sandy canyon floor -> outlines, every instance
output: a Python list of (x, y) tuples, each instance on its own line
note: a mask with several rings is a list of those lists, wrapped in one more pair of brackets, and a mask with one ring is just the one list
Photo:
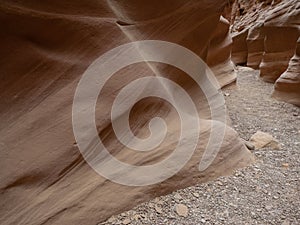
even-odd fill
[(300, 120), (300, 108), (292, 105), (274, 100), (270, 96), (274, 85), (260, 81), (258, 71), (243, 67), (238, 67), (238, 78), (236, 86), (232, 85), (223, 90), (234, 129), (240, 134), (241, 138), (248, 140), (257, 131), (267, 132), (281, 142), (281, 150), (275, 150), (268, 148), (252, 151), (256, 158), (256, 162), (247, 168), (237, 171), (229, 177), (222, 177), (214, 181), (177, 191), (169, 195), (161, 197), (140, 205), (129, 211), (112, 217), (102, 224), (218, 224), (280, 224), (285, 225), (300, 224)]

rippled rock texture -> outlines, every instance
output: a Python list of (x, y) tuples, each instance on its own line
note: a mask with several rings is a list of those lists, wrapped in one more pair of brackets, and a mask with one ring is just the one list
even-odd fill
[(281, 100), (300, 106), (300, 53), (300, 37), (297, 42), (297, 49), (295, 54), (291, 60), (290, 60), (288, 68), (280, 77), (276, 82), (275, 85), (275, 89), (273, 93), (273, 96), (278, 99)]
[[(296, 0), (284, 0), (282, 1), (235, 1), (236, 10), (232, 13), (237, 17), (232, 27), (233, 35), (233, 46), (232, 59), (237, 64), (246, 64), (251, 67), (256, 69), (260, 69), (260, 76), (264, 81), (274, 83), (278, 80), (281, 85), (275, 87), (277, 92), (281, 87), (285, 88), (281, 95), (286, 94), (285, 98), (281, 97), (280, 99), (290, 102), (299, 102), (300, 97), (299, 92), (295, 90), (300, 88), (295, 78), (299, 75), (300, 71), (293, 66), (292, 70), (287, 68), (294, 64), (296, 55), (293, 59), (295, 53), (298, 39), (300, 35), (300, 2)], [(287, 76), (286, 70), (290, 71)], [(288, 100), (289, 96), (293, 98)], [(285, 79), (288, 75), (290, 77)]]
[[(183, 87), (195, 102), (200, 116), (201, 132), (195, 153), (186, 166), (176, 175), (161, 183), (144, 187), (131, 187), (114, 183), (97, 174), (85, 161), (80, 154), (72, 129), (72, 103), (77, 85), (83, 73), (94, 60), (107, 51), (122, 44), (145, 39), (161, 40), (177, 43), (191, 50), (214, 67), (222, 86), (235, 80), (230, 57), (231, 38), (228, 32), (229, 24), (221, 15), (228, 0), (218, 0), (171, 1), (163, 0), (142, 1), (138, 0), (78, 1), (45, 1), (29, 0), (27, 1), (1, 1), (0, 8), (1, 35), (0, 86), (0, 156), (1, 162), (0, 185), (1, 197), (0, 218), (1, 224), (95, 224), (106, 219), (113, 214), (121, 212), (147, 200), (196, 183), (203, 182), (228, 173), (237, 168), (248, 164), (253, 160), (250, 152), (246, 149), (234, 130), (225, 124), (212, 120), (207, 100), (214, 102), (216, 96), (212, 95), (205, 96), (192, 79), (177, 69), (152, 63), (143, 63), (129, 66), (116, 73), (105, 85), (96, 108), (96, 122), (99, 135), (113, 156), (122, 161), (140, 166), (153, 164), (166, 158), (176, 146), (180, 127), (179, 119), (175, 109), (164, 101), (153, 98), (144, 99), (135, 105), (130, 115), (130, 127), (135, 135), (142, 137), (149, 135), (148, 121), (157, 115), (163, 118), (168, 127), (168, 137), (159, 148), (151, 152), (137, 153), (123, 145), (117, 140), (111, 125), (110, 113), (113, 101), (121, 89), (135, 79), (147, 76), (167, 76)], [(210, 128), (213, 123), (226, 130), (223, 140), (221, 135), (222, 146), (214, 161), (205, 171), (199, 172), (198, 165), (210, 135)], [(222, 105), (213, 105), (214, 109), (221, 112)], [(218, 72), (225, 67), (220, 65), (226, 65), (226, 74)], [(191, 137), (186, 137), (187, 146), (193, 135), (191, 130)], [(82, 98), (82, 104), (90, 100)]]

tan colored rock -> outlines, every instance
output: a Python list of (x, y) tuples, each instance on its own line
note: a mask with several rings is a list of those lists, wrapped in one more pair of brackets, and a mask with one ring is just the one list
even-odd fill
[(182, 199), (181, 195), (178, 193), (177, 192), (174, 196), (175, 199), (180, 200)]
[(132, 218), (134, 219), (132, 220), (138, 221), (142, 218), (141, 215), (137, 214), (135, 214)]
[[(177, 69), (156, 66), (156, 71), (146, 63), (127, 67), (115, 74), (116, 77), (109, 81), (102, 91), (102, 100), (97, 105), (95, 118), (100, 138), (115, 157), (121, 161), (135, 165), (147, 165), (156, 163), (168, 157), (178, 143), (176, 137), (181, 129), (176, 111), (166, 103), (153, 99), (145, 99), (134, 107), (130, 123), (133, 133), (142, 136), (148, 133), (148, 121), (155, 116), (161, 116), (168, 126), (168, 139), (155, 151), (138, 153), (120, 144), (116, 138), (111, 125), (110, 114), (112, 104), (118, 91), (131, 81), (144, 76), (157, 76), (159, 72), (166, 72), (190, 94), (195, 101), (198, 108), (201, 122), (201, 137), (194, 155), (189, 162), (178, 174), (159, 184), (143, 187), (130, 187), (115, 183), (97, 174), (84, 160), (75, 143), (72, 125), (72, 105), (74, 93), (82, 74), (94, 60), (107, 51), (122, 44), (134, 41), (148, 39), (164, 40), (182, 45), (206, 60), (208, 48), (213, 48), (210, 42), (220, 21), (220, 16), (227, 1), (223, 0), (210, 1), (200, 0), (187, 2), (176, 0), (172, 1), (162, 0), (143, 1), (133, 0), (83, 1), (75, 0), (71, 3), (66, 1), (9, 1), (1, 2), (0, 8), (1, 36), (0, 47), (1, 51), (0, 114), (0, 156), (2, 169), (0, 175), (1, 204), (6, 207), (0, 207), (1, 224), (35, 225), (44, 224), (97, 224), (113, 215), (132, 208), (138, 204), (181, 188), (214, 179), (219, 176), (229, 174), (235, 169), (247, 165), (253, 161), (253, 156), (245, 147), (235, 131), (225, 124), (219, 124), (227, 130), (220, 150), (213, 162), (205, 171), (199, 172), (198, 166), (210, 136), (212, 120), (207, 102), (203, 94), (191, 80)], [(216, 96), (209, 96), (209, 100), (214, 100)], [(225, 105), (216, 105), (217, 110)], [(186, 138), (188, 144), (191, 137)]]
[(263, 23), (259, 22), (255, 25), (249, 29), (249, 33), (247, 39), (247, 45), (248, 53), (247, 62), (247, 66), (248, 66), (254, 69), (259, 69), (259, 66), (262, 60), (264, 52), (264, 45), (265, 35), (263, 29), (262, 30)]
[(159, 205), (155, 205), (155, 209), (158, 214), (161, 214), (163, 212), (161, 207)]
[(200, 197), (199, 193), (195, 192), (193, 193), (194, 197), (199, 198)]
[(285, 101), (295, 105), (300, 106), (300, 39), (299, 37), (297, 44), (297, 49), (295, 54), (293, 58), (290, 60), (288, 69), (284, 72), (276, 82), (275, 84), (275, 88), (273, 93), (273, 97), (277, 98), (276, 99)]
[[(239, 9), (233, 10), (233, 16), (235, 19), (232, 26), (233, 36), (233, 57), (237, 64), (240, 61), (235, 59), (240, 52), (243, 52), (243, 58), (240, 62), (245, 63), (245, 56), (247, 52), (247, 65), (255, 69), (260, 69), (260, 76), (264, 81), (274, 83), (277, 81), (273, 95), (276, 98), (299, 106), (299, 93), (298, 64), (299, 66), (298, 54), (295, 55), (296, 45), (297, 40), (300, 34), (300, 2), (296, 0), (268, 1), (257, 1), (251, 0), (239, 2)], [(247, 47), (245, 52), (245, 40), (244, 36), (248, 31), (248, 35), (246, 39)], [(243, 15), (236, 13), (241, 9), (245, 9)]]
[(247, 141), (245, 141), (245, 146), (250, 150), (255, 150), (255, 146), (249, 142)]
[(274, 9), (269, 12), (269, 15), (266, 19), (264, 25), (265, 42), (264, 44), (265, 52), (262, 61), (260, 65), (260, 75), (265, 81), (274, 83), (281, 75), (282, 73), (286, 71), (289, 65), (289, 62), (295, 52), (297, 44), (297, 40), (300, 35), (300, 13), (299, 9), (300, 5), (300, 2), (296, 0), (291, 0), (287, 1), (284, 1), (280, 4)]
[(249, 30), (247, 29), (244, 30), (244, 31), (237, 33), (233, 34), (233, 39), (232, 56), (232, 60), (235, 64), (239, 65), (243, 65), (247, 64), (248, 52), (247, 43), (246, 39), (247, 40)]
[(297, 28), (291, 27), (270, 27), (265, 24), (264, 30), (265, 36), (266, 34), (264, 46), (265, 50), (262, 61), (260, 65), (260, 76), (264, 81), (274, 83), (280, 76), (288, 67), (290, 59), (294, 54), (296, 46), (296, 42), (299, 36), (299, 32)]
[(260, 149), (266, 147), (268, 147), (275, 150), (279, 150), (280, 149), (280, 145), (278, 141), (271, 135), (267, 133), (261, 131), (257, 131), (250, 139), (249, 142), (255, 146), (255, 149)]
[(123, 220), (122, 223), (122, 224), (127, 225), (131, 223), (131, 220), (128, 218), (127, 218)]
[(232, 39), (229, 30), (230, 24), (228, 20), (221, 16), (219, 23), (213, 34), (209, 44), (208, 53), (206, 61), (209, 66), (212, 70), (217, 78), (221, 86), (227, 85), (235, 81), (237, 76), (235, 71), (233, 62), (231, 61)]
[[(244, 1), (240, 1), (236, 0), (238, 7), (233, 13), (235, 13), (235, 19), (232, 23), (232, 33), (233, 37), (237, 37), (237, 39), (233, 38), (234, 39), (233, 46), (233, 58), (236, 58), (236, 54), (243, 56), (241, 62), (237, 61), (236, 63), (244, 64), (255, 69), (258, 69), (261, 62), (264, 51), (264, 39), (265, 37), (262, 28), (268, 11), (271, 7), (267, 4), (262, 4), (260, 0), (260, 2), (254, 0)], [(243, 9), (243, 16), (237, 13)]]
[(282, 167), (287, 168), (289, 167), (289, 164), (287, 163), (282, 163)]
[(175, 207), (176, 212), (179, 216), (186, 217), (188, 216), (188, 209), (186, 205), (182, 204), (176, 204)]

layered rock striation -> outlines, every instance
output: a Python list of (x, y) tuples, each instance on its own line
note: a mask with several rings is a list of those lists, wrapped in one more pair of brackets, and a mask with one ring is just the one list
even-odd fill
[[(213, 102), (217, 96), (204, 94), (191, 78), (178, 69), (154, 63), (142, 63), (129, 66), (117, 72), (105, 85), (101, 91), (96, 110), (95, 119), (99, 136), (112, 155), (121, 161), (140, 166), (155, 164), (169, 156), (178, 143), (180, 124), (176, 110), (166, 102), (155, 98), (146, 98), (136, 104), (129, 116), (130, 127), (133, 133), (139, 137), (147, 137), (149, 133), (148, 125), (151, 118), (158, 116), (164, 119), (168, 129), (166, 140), (154, 151), (142, 153), (136, 152), (120, 143), (114, 132), (110, 114), (113, 102), (120, 90), (132, 81), (145, 76), (166, 76), (185, 88), (197, 107), (201, 128), (200, 138), (194, 155), (179, 173), (163, 182), (149, 186), (133, 187), (115, 183), (97, 174), (85, 161), (79, 151), (74, 137), (72, 123), (72, 104), (76, 88), (81, 77), (94, 60), (106, 52), (122, 44), (145, 39), (169, 41), (186, 47), (215, 67), (214, 71), (218, 74), (218, 65), (228, 65), (229, 77), (221, 73), (220, 83), (224, 86), (235, 79), (230, 64), (230, 50), (231, 40), (228, 32), (229, 24), (221, 15), (228, 1), (223, 0), (171, 1), (164, 0), (144, 1), (135, 0), (83, 1), (75, 0), (71, 3), (57, 0), (47, 1), (27, 0), (29, 1), (1, 1), (0, 8), (1, 36), (0, 83), (0, 156), (2, 169), (0, 175), (0, 193), (1, 197), (0, 218), (1, 224), (95, 224), (104, 220), (111, 216), (157, 196), (169, 193), (173, 190), (209, 180), (228, 173), (237, 168), (248, 164), (254, 159), (236, 133), (228, 125), (212, 118), (208, 101)], [(222, 145), (212, 164), (205, 170), (200, 172), (198, 166), (210, 137), (212, 123), (225, 130), (225, 136), (218, 138)], [(222, 113), (223, 104), (213, 104), (213, 109)], [(80, 100), (83, 106), (90, 100), (84, 96)], [(186, 147), (194, 134), (191, 130), (191, 135), (186, 137)], [(102, 158), (103, 162), (110, 159)]]
[[(280, 79), (280, 76), (287, 77), (285, 72), (295, 59), (291, 59), (295, 53), (297, 40), (300, 35), (300, 3), (296, 0), (284, 0), (282, 1), (262, 1), (258, 2), (252, 1), (235, 1), (238, 5), (237, 9), (232, 13), (236, 16), (235, 21), (232, 27), (233, 35), (233, 46), (232, 59), (237, 64), (243, 64), (253, 68), (260, 70), (260, 76), (264, 81), (274, 83), (279, 79), (279, 83), (286, 82), (285, 87), (285, 93), (289, 96), (294, 96), (292, 100), (287, 102), (295, 102), (295, 98), (300, 98), (294, 87), (295, 83), (288, 82), (288, 79)], [(300, 72), (293, 69), (293, 73), (292, 77), (297, 77)], [(287, 86), (290, 86), (290, 95), (289, 93)], [(288, 98), (280, 98), (286, 100)]]
[(273, 94), (273, 97), (277, 98), (277, 99), (285, 101), (295, 105), (300, 106), (300, 97), (299, 99), (300, 93), (300, 37), (297, 42), (297, 49), (295, 54), (291, 60), (290, 60), (288, 68), (280, 77), (276, 82)]

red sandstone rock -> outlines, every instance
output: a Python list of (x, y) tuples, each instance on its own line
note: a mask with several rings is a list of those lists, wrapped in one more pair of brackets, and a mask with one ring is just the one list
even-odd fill
[[(111, 216), (159, 195), (166, 194), (176, 189), (212, 179), (218, 176), (230, 173), (234, 169), (250, 163), (253, 159), (240, 140), (235, 131), (227, 127), (221, 150), (210, 167), (202, 173), (198, 171), (199, 161), (209, 138), (211, 119), (207, 100), (191, 79), (178, 70), (146, 64), (131, 66), (117, 73), (115, 78), (108, 82), (102, 93), (103, 97), (96, 109), (96, 121), (99, 135), (113, 155), (122, 161), (138, 165), (151, 164), (166, 158), (177, 143), (174, 139), (179, 130), (178, 116), (175, 110), (167, 104), (153, 99), (147, 99), (135, 105), (130, 122), (134, 134), (147, 135), (148, 127), (147, 121), (158, 115), (166, 120), (171, 138), (167, 139), (158, 150), (142, 155), (123, 146), (117, 141), (111, 125), (110, 116), (111, 106), (118, 91), (131, 81), (143, 76), (153, 76), (162, 71), (173, 72), (174, 81), (182, 85), (196, 102), (201, 116), (201, 139), (194, 156), (178, 174), (162, 183), (145, 187), (130, 187), (114, 183), (96, 174), (83, 159), (75, 142), (72, 127), (72, 101), (77, 84), (83, 73), (94, 60), (107, 51), (124, 43), (146, 39), (156, 39), (178, 43), (188, 48), (206, 60), (208, 48), (217, 49), (212, 43), (224, 43), (223, 55), (218, 62), (222, 63), (222, 59), (229, 59), (228, 55), (230, 38), (226, 32), (221, 34), (222, 41), (212, 40), (219, 23), (220, 16), (227, 1), (223, 0), (171, 1), (158, 0), (150, 1), (128, 0), (108, 1), (79, 1), (75, 0), (70, 3), (56, 0), (48, 1), (3, 1), (0, 6), (1, 40), (0, 125), (1, 168), (0, 179), (1, 201), (0, 216), (2, 224), (96, 224)], [(222, 26), (229, 27), (227, 23), (221, 21)], [(217, 110), (225, 105), (215, 105)], [(214, 100), (215, 96), (209, 96), (210, 100)]]
[(247, 38), (247, 47), (248, 53), (247, 62), (247, 66), (248, 66), (254, 69), (258, 69), (260, 64), (263, 57), (264, 51), (264, 42), (265, 36), (263, 31), (261, 28), (262, 24), (258, 24), (258, 25), (251, 28), (250, 28), (248, 37)]
[(284, 72), (276, 82), (275, 85), (275, 89), (273, 95), (275, 98), (281, 100), (300, 106), (300, 37), (298, 40), (297, 50), (296, 53), (292, 59), (290, 60), (288, 69)]
[[(261, 3), (254, 1), (239, 1), (239, 8), (232, 12), (238, 16), (233, 25), (234, 36), (233, 47), (233, 61), (238, 64), (241, 63), (245, 63), (245, 58), (247, 53), (247, 65), (255, 69), (260, 69), (260, 76), (265, 81), (274, 83), (287, 69), (290, 63), (290, 67), (294, 65), (296, 56), (290, 61), (291, 57), (294, 55), (296, 47), (296, 42), (300, 34), (300, 2), (296, 0), (286, 0), (282, 1), (261, 1)], [(277, 86), (285, 86), (285, 92), (282, 93), (280, 98), (290, 102), (298, 102), (296, 99), (300, 97), (295, 95), (295, 82), (290, 82), (289, 79), (285, 79), (281, 78)], [(297, 77), (297, 74), (291, 75), (295, 69), (288, 69), (290, 71), (288, 77)], [(246, 10), (243, 15), (238, 15), (238, 11), (242, 8)], [(245, 51), (245, 33), (248, 32), (248, 37), (246, 38), (247, 46)], [(288, 94), (288, 89), (291, 89), (291, 94)], [(286, 93), (286, 99), (282, 96)], [(293, 97), (289, 101), (288, 97)], [(285, 77), (286, 73), (282, 76)]]
[(247, 63), (248, 54), (247, 41), (246, 42), (248, 35), (248, 29), (245, 29), (245, 30), (239, 33), (233, 34), (233, 39), (232, 56), (232, 60), (235, 64), (239, 65), (243, 65)]
[(231, 60), (232, 39), (229, 32), (229, 22), (221, 15), (220, 21), (213, 35), (209, 45), (208, 54), (206, 61), (208, 65), (209, 65), (216, 76), (221, 86), (224, 86), (229, 84), (236, 80), (236, 75), (233, 64)]
[(299, 8), (300, 6), (300, 2), (298, 1), (289, 0), (277, 5), (277, 7), (270, 11), (265, 21), (263, 31), (264, 29), (265, 38), (264, 49), (265, 51), (262, 62), (260, 66), (261, 73), (260, 74), (262, 78), (266, 81), (271, 82), (275, 82), (283, 72), (287, 69), (289, 61), (294, 54), (296, 47), (296, 42), (300, 34), (300, 12)]

